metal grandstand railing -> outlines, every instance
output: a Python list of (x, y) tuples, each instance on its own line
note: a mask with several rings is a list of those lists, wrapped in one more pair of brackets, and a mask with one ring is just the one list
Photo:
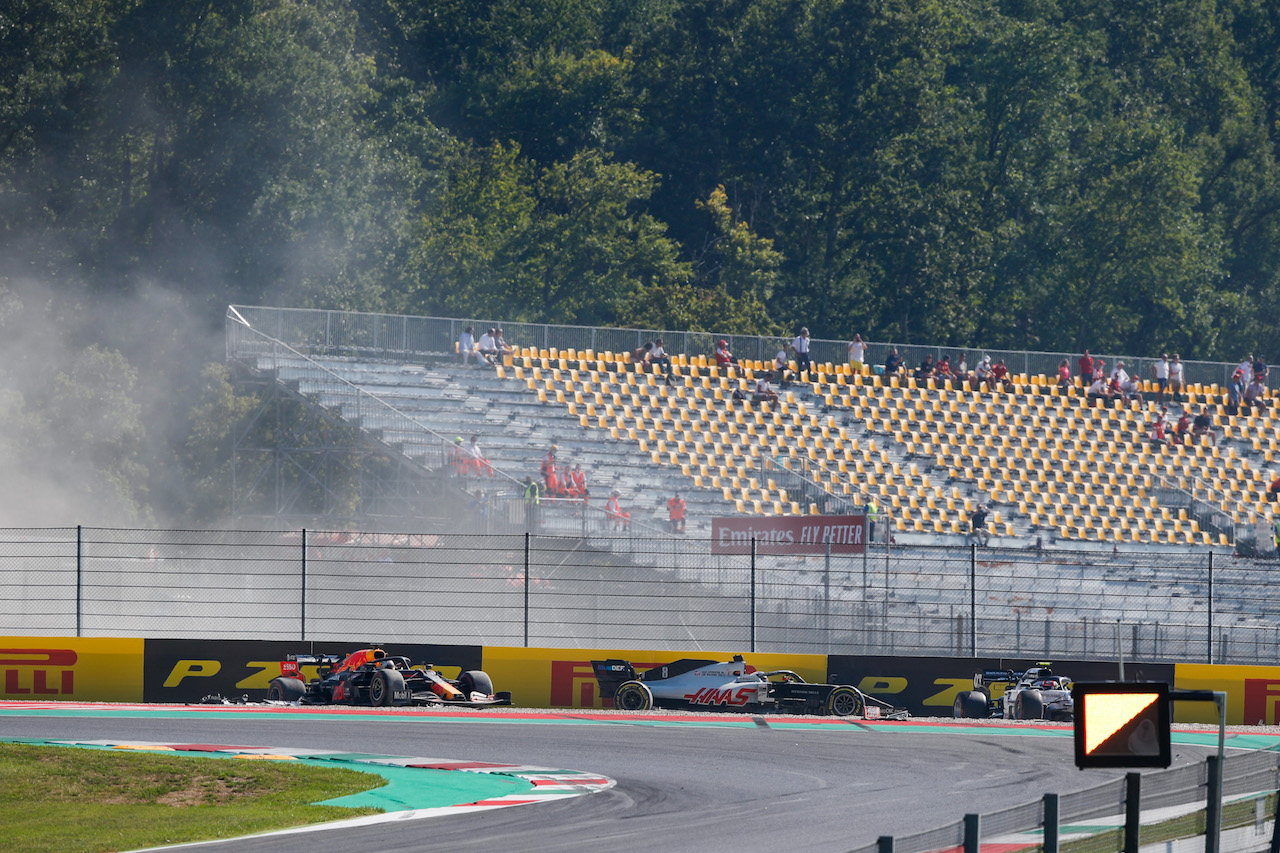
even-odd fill
[[(669, 354), (710, 355), (719, 339), (727, 340), (736, 357), (769, 362), (787, 339), (679, 330), (630, 329), (507, 322), (495, 319), (422, 317), (374, 314), (316, 309), (298, 309), (232, 305), (230, 309), (253, 327), (304, 352), (329, 355), (346, 353), (366, 357), (410, 359), (453, 355), (460, 333), (469, 325), (481, 330), (501, 326), (508, 344), (552, 351), (572, 349), (597, 353), (627, 353), (660, 336)], [(894, 346), (912, 369), (930, 354), (937, 358), (947, 354), (955, 364), (967, 353), (971, 369), (983, 354), (1005, 361), (1012, 374), (1053, 376), (1064, 358), (1075, 372), (1077, 353), (1002, 350), (978, 347), (967, 348), (868, 341), (868, 364), (881, 364)], [(1226, 384), (1237, 364), (1224, 362), (1184, 361), (1187, 384)], [(847, 342), (816, 338), (811, 341), (811, 360), (816, 363), (842, 363), (848, 361)], [(1146, 380), (1159, 354), (1143, 356), (1094, 352), (1112, 366), (1123, 360), (1130, 375)], [(1271, 388), (1280, 384), (1280, 378), (1268, 378)]]

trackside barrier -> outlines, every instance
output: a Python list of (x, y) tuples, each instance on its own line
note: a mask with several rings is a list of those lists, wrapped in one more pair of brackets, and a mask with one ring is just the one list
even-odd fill
[(934, 853), (944, 851), (1014, 850), (1040, 848), (1046, 853), (1056, 853), (1066, 845), (1096, 853), (1137, 853), (1142, 850), (1188, 853), (1217, 849), (1224, 853), (1277, 849), (1276, 792), (1280, 787), (1280, 755), (1265, 750), (1230, 756), (1225, 761), (1222, 797), (1224, 804), (1220, 847), (1216, 848), (1205, 834), (1205, 807), (1214, 755), (1199, 763), (1140, 774), (1135, 772), (1090, 788), (1067, 794), (1047, 794), (1041, 799), (979, 816), (974, 814), (932, 830), (907, 835), (883, 836), (874, 843), (851, 849), (850, 853)]

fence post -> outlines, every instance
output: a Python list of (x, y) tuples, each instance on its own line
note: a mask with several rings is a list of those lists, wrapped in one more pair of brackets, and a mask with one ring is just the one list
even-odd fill
[(757, 550), (756, 539), (753, 535), (751, 539), (750, 568), (750, 649), (753, 654), (756, 650), (756, 556)]
[(963, 847), (964, 853), (980, 853), (980, 829), (981, 821), (980, 814), (964, 814), (964, 842)]
[(307, 580), (307, 530), (302, 527), (301, 534), (301, 587), (300, 610), (300, 641), (306, 641), (306, 602)]
[(77, 524), (76, 531), (76, 636), (80, 637), (82, 633), (83, 595), (82, 568), (82, 526)]
[(524, 647), (529, 647), (529, 615), (530, 561), (530, 534), (527, 530), (524, 534), (524, 580), (523, 629)]
[(1206, 800), (1205, 847), (1206, 853), (1218, 853), (1220, 842), (1220, 832), (1222, 808), (1222, 757), (1215, 755), (1206, 757), (1207, 769)]
[(1213, 664), (1214, 603), (1214, 592), (1213, 588), (1214, 578), (1214, 555), (1211, 550), (1208, 557), (1207, 600), (1207, 631), (1206, 642), (1207, 648), (1206, 663)]
[(1059, 834), (1060, 806), (1059, 793), (1046, 793), (1043, 798), (1043, 853), (1059, 853)]
[(977, 636), (976, 623), (976, 552), (977, 546), (975, 542), (970, 547), (970, 647), (971, 657), (977, 658), (976, 641)]
[(1126, 809), (1124, 833), (1124, 853), (1138, 853), (1140, 840), (1141, 815), (1140, 810), (1141, 775), (1137, 772), (1128, 772), (1125, 776)]

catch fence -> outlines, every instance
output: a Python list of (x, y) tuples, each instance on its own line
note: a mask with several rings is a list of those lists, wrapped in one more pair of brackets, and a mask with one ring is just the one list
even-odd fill
[(661, 535), (649, 530), (615, 531), (586, 517), (575, 534), (477, 533), (464, 522), (446, 534), (303, 530), (266, 531), (75, 528), (0, 530), (0, 631), (12, 635), (177, 637), (463, 643), (544, 647), (737, 650), (835, 654), (953, 655), (1246, 663), (1274, 660), (1280, 653), (1280, 620), (1270, 602), (1271, 562), (1192, 553), (1185, 555), (872, 546), (862, 555), (715, 555), (704, 538)]

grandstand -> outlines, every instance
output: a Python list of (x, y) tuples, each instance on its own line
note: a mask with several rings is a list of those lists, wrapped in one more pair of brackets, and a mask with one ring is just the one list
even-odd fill
[[(953, 389), (907, 377), (852, 373), (846, 363), (818, 362), (804, 381), (784, 390), (776, 404), (734, 399), (735, 389), (749, 397), (752, 378), (769, 365), (747, 357), (740, 376), (726, 377), (703, 353), (673, 353), (674, 382), (632, 366), (626, 350), (573, 345), (521, 347), (498, 368), (463, 367), (450, 350), (456, 321), (236, 307), (228, 312), (228, 356), (271, 374), (430, 469), (444, 466), (444, 448), (458, 436), (476, 435), (497, 475), (493, 484), (512, 493), (523, 476), (536, 474), (546, 447), (558, 444), (561, 463), (581, 463), (595, 498), (617, 488), (638, 520), (660, 528), (668, 496), (679, 489), (689, 501), (691, 535), (715, 516), (812, 514), (849, 511), (874, 498), (899, 544), (962, 544), (969, 514), (979, 502), (992, 505), (995, 542), (1006, 547), (1178, 550), (1234, 547), (1271, 515), (1264, 497), (1277, 446), (1272, 415), (1227, 416), (1214, 405), (1224, 394), (1215, 382), (1194, 383), (1168, 413), (1175, 419), (1183, 406), (1211, 405), (1217, 442), (1204, 437), (1161, 449), (1150, 447), (1145, 428), (1158, 409), (1148, 388), (1147, 403), (1092, 408), (1077, 388), (1060, 389), (1039, 374), (1014, 374), (1014, 393)], [(559, 328), (566, 339), (589, 341), (581, 330)], [(461, 484), (472, 490), (487, 481)]]

